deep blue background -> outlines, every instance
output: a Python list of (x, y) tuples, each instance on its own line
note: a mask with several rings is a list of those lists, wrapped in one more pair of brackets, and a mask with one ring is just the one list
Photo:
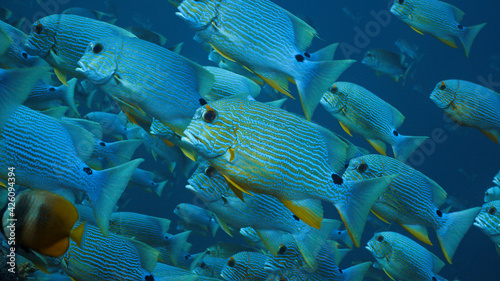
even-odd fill
[[(455, 0), (450, 3), (463, 10), (466, 14), (462, 25), (469, 26), (487, 22), (487, 26), (479, 33), (472, 47), (469, 60), (465, 55), (460, 42), (458, 49), (449, 48), (431, 35), (419, 35), (398, 19), (391, 17), (387, 25), (382, 27), (369, 38), (369, 42), (350, 57), (359, 61), (345, 72), (339, 80), (353, 82), (365, 87), (400, 110), (407, 117), (399, 132), (406, 135), (429, 136), (434, 129), (443, 129), (447, 137), (443, 143), (437, 144), (419, 165), (413, 166), (436, 181), (451, 195), (467, 208), (482, 205), (485, 190), (492, 185), (491, 180), (500, 168), (500, 147), (474, 128), (460, 128), (445, 118), (443, 114), (428, 98), (436, 83), (445, 79), (461, 79), (480, 84), (490, 76), (493, 81), (500, 81), (500, 74), (489, 68), (490, 56), (500, 53), (500, 6), (498, 0), (476, 1)], [(84, 7), (118, 14), (117, 25), (123, 27), (138, 25), (133, 20), (134, 15), (149, 19), (153, 25), (151, 29), (162, 34), (168, 39), (168, 45), (184, 42), (183, 55), (203, 65), (213, 65), (207, 59), (207, 53), (192, 39), (194, 32), (180, 19), (174, 15), (176, 9), (165, 1), (159, 0), (115, 0), (116, 10), (112, 10), (105, 6), (104, 1), (63, 0), (59, 1), (39, 1), (43, 3), (63, 3), (49, 6), (51, 10), (45, 10), (35, 1), (22, 1), (0, 0), (0, 6), (12, 9), (15, 18), (25, 16), (33, 22), (35, 14), (59, 13), (70, 7)], [(387, 13), (389, 1), (354, 0), (350, 1), (310, 0), (296, 0), (292, 1), (276, 0), (274, 2), (305, 20), (316, 28), (321, 39), (316, 39), (309, 51), (313, 52), (331, 43), (338, 42), (355, 46), (356, 27), (362, 30), (376, 22), (371, 13)], [(452, 265), (446, 265), (439, 274), (449, 279), (491, 281), (500, 279), (500, 257), (496, 254), (493, 243), (475, 227), (471, 227), (457, 251)], [(398, 51), (394, 43), (399, 38), (406, 39), (418, 45), (425, 55), (418, 65), (414, 80), (396, 83), (388, 77), (379, 77), (360, 63), (364, 52), (373, 48), (383, 48)], [(193, 196), (183, 188), (186, 181), (182, 182), (165, 193), (171, 193), (161, 198), (139, 191), (133, 192), (134, 200), (123, 209), (177, 220), (172, 212), (176, 204), (183, 202), (193, 203)], [(337, 122), (319, 105), (313, 120), (346, 137), (356, 144), (375, 152), (364, 139), (358, 136), (351, 138), (343, 132)], [(351, 261), (372, 260), (371, 256), (363, 247), (353, 251), (341, 266), (346, 268)], [(194, 244), (192, 253), (210, 245), (214, 240), (193, 234), (189, 240)], [(360, 22), (356, 23), (341, 11), (343, 7), (350, 7), (364, 17)], [(444, 260), (434, 232), (429, 230), (434, 246), (427, 248)], [(287, 101), (286, 108), (300, 114), (300, 108), (297, 101)], [(367, 227), (362, 244), (366, 242), (377, 228)], [(326, 217), (338, 218), (337, 213), (328, 205)], [(220, 230), (216, 239), (231, 241), (230, 237)], [(158, 169), (155, 163), (150, 161), (144, 168)], [(336, 57), (340, 59), (345, 58), (345, 54), (338, 49)], [(140, 150), (137, 157), (146, 157), (144, 150)], [(171, 232), (176, 233), (174, 222)], [(412, 90), (416, 86), (423, 91)], [(390, 229), (400, 229), (396, 225)]]

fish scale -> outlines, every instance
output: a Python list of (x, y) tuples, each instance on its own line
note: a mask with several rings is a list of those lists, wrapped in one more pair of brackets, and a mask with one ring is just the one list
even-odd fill
[[(221, 275), (225, 280), (236, 281), (254, 280), (255, 281), (261, 280), (263, 281), (268, 279), (269, 272), (265, 271), (264, 266), (267, 256), (263, 254), (254, 252), (241, 252), (231, 257), (223, 268)], [(228, 264), (230, 259), (234, 259), (235, 263), (235, 267), (230, 267)]]

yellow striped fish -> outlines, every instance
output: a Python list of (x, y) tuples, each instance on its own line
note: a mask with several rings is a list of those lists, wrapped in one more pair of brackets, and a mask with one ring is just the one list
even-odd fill
[(475, 219), (474, 226), (478, 227), (481, 231), (491, 239), (495, 245), (498, 254), (500, 254), (500, 200), (496, 200), (484, 204), (482, 207), (480, 212)]
[(417, 243), (402, 235), (394, 232), (382, 232), (375, 234), (366, 247), (376, 259), (378, 264), (389, 277), (393, 280), (398, 280), (419, 281), (421, 280), (438, 281), (447, 280), (437, 275), (445, 264), (439, 258)]
[(85, 54), (78, 63), (79, 67), (77, 70), (108, 94), (114, 97), (125, 112), (130, 115), (150, 116), (164, 123), (181, 136), (201, 102), (202, 97), (211, 90), (214, 80), (214, 75), (199, 65), (176, 53), (155, 44), (135, 38), (125, 37), (109, 37), (93, 41), (89, 44)]
[(210, 0), (206, 1), (184, 0), (178, 8), (177, 15), (184, 20), (192, 28), (196, 30), (195, 40), (201, 43), (208, 44), (220, 54), (227, 59), (238, 63), (256, 74), (274, 88), (284, 94), (291, 97), (288, 88), (288, 82), (291, 81), (297, 85), (302, 105), (306, 117), (309, 121), (324, 92), (354, 61), (350, 60), (332, 61), (336, 47), (336, 43), (314, 53), (305, 52), (318, 32), (309, 25), (289, 12), (268, 0), (242, 0), (226, 1)]
[(395, 158), (403, 162), (428, 138), (422, 137), (403, 136), (397, 130), (402, 124), (404, 120), (404, 116), (395, 108), (366, 89), (353, 83), (345, 82), (336, 82), (332, 86), (325, 94), (321, 100), (321, 105), (339, 121), (342, 127), (348, 134), (352, 136), (351, 131), (360, 134), (382, 155), (386, 155), (386, 142), (392, 146)]
[(436, 232), (443, 252), (449, 263), (463, 237), (469, 229), (480, 208), (474, 208), (452, 213), (445, 213), (438, 208), (446, 201), (447, 193), (435, 182), (418, 171), (401, 162), (389, 157), (378, 155), (366, 155), (351, 160), (347, 169), (343, 176), (347, 180), (355, 180), (375, 178), (393, 174), (400, 175), (391, 182), (389, 186), (372, 207), (372, 212), (384, 221), (395, 221), (417, 238), (427, 244), (432, 245), (429, 239), (426, 227), (432, 227)]
[(438, 83), (429, 98), (452, 119), (459, 125), (467, 127), (474, 127), (478, 129), (494, 142), (499, 143), (500, 131), (500, 94), (482, 86), (469, 82), (461, 80), (445, 80)]
[(461, 23), (465, 14), (458, 8), (450, 4), (436, 0), (395, 0), (390, 11), (414, 30), (420, 34), (428, 33), (434, 36), (449, 46), (457, 48), (454, 37), (457, 37), (461, 42), (464, 48), (466, 56), (469, 56), (471, 46), (477, 35), (486, 24), (485, 23), (469, 27), (465, 27)]
[(274, 196), (303, 221), (313, 227), (320, 229), (323, 214), (322, 207), (317, 199), (333, 203), (338, 210), (355, 244), (359, 246), (359, 240), (371, 206), (382, 193), (394, 176), (363, 181), (345, 182), (340, 176), (347, 161), (358, 153), (357, 148), (324, 128), (286, 111), (269, 105), (254, 101), (231, 99), (223, 99), (202, 107), (197, 111), (182, 140), (193, 148), (224, 176), (232, 189), (239, 198), (243, 200), (243, 193), (255, 192)]
[(25, 48), (30, 55), (39, 56), (53, 66), (58, 77), (66, 85), (67, 76), (71, 76), (77, 78), (86, 78), (76, 70), (78, 61), (85, 51), (90, 42), (99, 38), (113, 36), (122, 36), (135, 37), (135, 35), (125, 30), (111, 24), (88, 18), (69, 14), (57, 14), (42, 18), (34, 23), (31, 31), (26, 41)]

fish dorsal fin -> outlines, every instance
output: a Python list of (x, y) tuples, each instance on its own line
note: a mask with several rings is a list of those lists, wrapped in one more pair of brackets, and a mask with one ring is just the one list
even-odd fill
[(311, 126), (315, 128), (319, 133), (325, 142), (328, 153), (328, 159), (329, 165), (333, 172), (338, 172), (343, 170), (346, 161), (351, 156), (347, 154), (350, 149), (349, 149), (352, 144), (339, 137), (335, 134), (327, 129), (321, 126), (311, 122)]
[(433, 180), (429, 178), (426, 179), (429, 184), (431, 188), (432, 197), (434, 205), (439, 208), (445, 201), (447, 197), (448, 196), (446, 191), (438, 184)]
[(425, 226), (419, 225), (410, 225), (400, 224), (403, 228), (409, 232), (415, 237), (424, 243), (432, 246), (433, 245), (429, 239), (428, 236), (427, 228)]
[(393, 124), (395, 129), (397, 129), (401, 126), (405, 119), (404, 115), (397, 109), (391, 105), (387, 103), (391, 112)]
[(287, 11), (283, 9), (282, 10), (286, 13), (290, 19), (292, 23), (294, 30), (295, 37), (295, 41), (297, 48), (301, 51), (305, 51), (311, 44), (313, 38), (317, 36), (316, 30), (304, 21)]
[(434, 273), (438, 273), (444, 266), (446, 264), (435, 255), (431, 253), (432, 263), (432, 272)]
[(450, 4), (446, 3), (443, 2), (443, 5), (448, 7), (453, 13), (456, 21), (460, 23), (463, 19), (465, 15), (465, 13), (458, 8)]
[(385, 156), (387, 155), (386, 152), (386, 145), (383, 141), (371, 139), (367, 139), (371, 146), (375, 148), (376, 151)]
[(191, 61), (187, 59), (184, 60), (190, 65), (192, 70), (195, 74), (195, 78), (197, 82), (197, 89), (200, 96), (207, 100), (209, 100), (208, 94), (212, 88), (214, 84), (215, 80), (215, 76), (209, 71), (203, 67), (194, 62)]
[(57, 106), (59, 107), (54, 107), (40, 112), (43, 114), (52, 117), (56, 119), (61, 119), (67, 111), (70, 108), (66, 106)]
[(414, 31), (422, 35), (424, 35), (424, 33), (412, 26), (410, 26)]
[(93, 152), (94, 148), (94, 143), (95, 143), (93, 134), (84, 129), (77, 125), (61, 120), (59, 121), (71, 137), (76, 151), (80, 159), (84, 162), (90, 158)]
[(274, 256), (276, 256), (281, 245), (281, 239), (284, 233), (284, 232), (276, 230), (261, 230), (255, 229), (255, 231), (262, 241), (266, 247), (271, 253)]
[(449, 46), (453, 48), (458, 48), (454, 39), (451, 37), (446, 38), (442, 37), (435, 37), (437, 38), (444, 43)]
[(320, 201), (312, 199), (293, 200), (289, 200), (277, 198), (301, 220), (305, 223), (314, 228), (320, 229), (323, 217), (323, 208)]
[(159, 251), (146, 244), (141, 242), (134, 239), (123, 238), (125, 239), (133, 245), (137, 250), (140, 257), (141, 266), (146, 270), (150, 272), (152, 272), (156, 266), (157, 261), (160, 253)]
[(342, 128), (348, 135), (352, 137), (352, 133), (351, 133), (349, 128), (340, 121), (339, 122)]

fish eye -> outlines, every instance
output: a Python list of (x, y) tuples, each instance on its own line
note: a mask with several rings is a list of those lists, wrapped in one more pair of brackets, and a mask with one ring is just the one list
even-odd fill
[(368, 168), (368, 165), (365, 163), (360, 163), (362, 164), (358, 165), (357, 169), (360, 173), (364, 173)]
[(379, 242), (383, 242), (384, 241), (384, 237), (381, 235), (380, 234), (377, 238), (378, 243)]
[(48, 91), (49, 90), (51, 92), (52, 92), (56, 91), (55, 87), (49, 87)]
[(402, 5), (404, 2), (404, 0), (398, 0), (398, 3)]
[(236, 263), (235, 259), (233, 258), (235, 257), (229, 257), (231, 258), (227, 261), (227, 265), (232, 268), (235, 267)]
[(203, 262), (200, 264), (200, 268), (205, 269), (206, 268), (206, 264), (207, 263)]
[(204, 112), (202, 118), (203, 116), (204, 121), (208, 123), (212, 123), (215, 119), (217, 116), (217, 115), (216, 111), (210, 108), (211, 109), (208, 109)]
[(153, 181), (151, 181), (151, 185), (154, 186), (156, 186), (156, 183)]
[(100, 142), (100, 146), (104, 146), (102, 147), (106, 146), (106, 143), (105, 142)]
[(289, 280), (285, 277), (280, 277), (279, 281), (287, 281)]
[(497, 210), (495, 207), (491, 207), (488, 211), (489, 214), (491, 215), (495, 215)]
[(338, 86), (337, 88), (334, 84), (328, 91), (332, 93), (334, 93), (338, 92)]
[(90, 167), (86, 167), (82, 170), (85, 172), (89, 175), (92, 175), (93, 172), (91, 168)]
[(446, 89), (446, 85), (444, 83), (443, 81), (439, 87), (440, 90), (445, 90)]
[(154, 281), (154, 276), (153, 275), (149, 275), (145, 277), (145, 281)]
[(23, 58), (27, 59), (28, 58), (28, 54), (26, 52), (22, 52), (22, 54), (21, 54)]
[(208, 177), (212, 177), (215, 174), (216, 170), (214, 167), (210, 166), (206, 168), (204, 172), (206, 176), (207, 175)]
[(95, 44), (92, 50), (94, 54), (99, 54), (104, 48), (102, 44), (100, 43), (96, 43), (98, 44)]
[(40, 23), (38, 23), (34, 28), (35, 33), (40, 34), (43, 32), (43, 25)]
[(287, 247), (285, 245), (281, 245), (279, 249), (278, 254), (281, 255), (285, 254), (287, 250)]
[(341, 274), (343, 274), (343, 272), (341, 268), (339, 268), (340, 275)]
[(366, 57), (367, 56), (368, 57), (372, 57), (372, 54), (371, 53), (367, 53)]

